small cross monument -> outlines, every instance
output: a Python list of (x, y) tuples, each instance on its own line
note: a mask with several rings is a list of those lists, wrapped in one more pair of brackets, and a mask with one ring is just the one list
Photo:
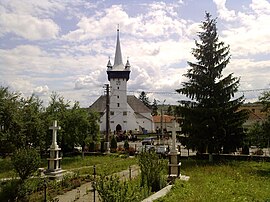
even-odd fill
[(174, 122), (172, 129), (172, 147), (169, 153), (169, 179), (174, 180), (172, 179), (177, 178), (181, 176), (180, 172), (180, 168), (181, 164), (179, 161), (180, 154), (177, 149), (176, 146), (176, 122), (174, 119), (173, 124)]
[(57, 141), (57, 130), (59, 130), (62, 128), (59, 126), (57, 126), (57, 121), (55, 120), (54, 119), (53, 126), (49, 127), (53, 132), (52, 139), (52, 143), (49, 149), (50, 156), (51, 157), (47, 158), (48, 162), (48, 167), (45, 173), (47, 175), (52, 178), (54, 178), (61, 177), (64, 170), (61, 169), (61, 162), (62, 158), (60, 155), (61, 148), (58, 146)]
[(52, 140), (52, 144), (50, 148), (53, 149), (57, 149), (59, 148), (57, 144), (57, 130), (59, 130), (62, 128), (59, 126), (57, 126), (57, 122), (58, 121), (54, 120), (53, 124), (54, 125), (48, 128), (51, 129), (53, 132)]

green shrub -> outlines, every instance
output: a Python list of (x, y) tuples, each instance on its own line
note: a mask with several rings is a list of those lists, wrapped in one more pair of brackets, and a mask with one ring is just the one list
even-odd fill
[(14, 168), (23, 182), (25, 180), (28, 178), (35, 172), (36, 172), (41, 162), (41, 161), (40, 157), (38, 153), (35, 149), (27, 148), (24, 148), (16, 150), (12, 158), (11, 157), (12, 164)]
[(40, 179), (28, 179), (24, 181), (23, 181), (15, 179), (13, 180), (11, 180), (2, 185), (0, 189), (0, 201), (29, 201), (29, 198), (31, 194), (37, 191), (40, 191), (43, 187), (43, 181)]
[(110, 202), (114, 201), (121, 202), (132, 202), (141, 201), (141, 197), (139, 186), (133, 186), (129, 183), (125, 181), (121, 182), (119, 177), (117, 176), (102, 176), (96, 181), (95, 185), (95, 189), (96, 189), (99, 195), (99, 196), (103, 202)]
[(127, 140), (125, 140), (124, 144), (124, 148), (127, 152), (129, 149), (129, 144)]
[(160, 159), (158, 155), (154, 151), (148, 150), (150, 151), (143, 151), (139, 156), (139, 164), (141, 171), (141, 186), (147, 186), (149, 191), (154, 192), (158, 191), (163, 188), (166, 184), (166, 177), (164, 171), (165, 171), (166, 163), (164, 160)]
[(110, 148), (112, 153), (116, 152), (117, 146), (117, 141), (115, 137), (113, 136), (111, 140)]
[(95, 143), (93, 142), (92, 141), (89, 145), (89, 150), (90, 152), (94, 152), (95, 150)]
[(105, 152), (105, 141), (103, 139), (100, 144), (101, 144), (100, 151), (101, 153)]
[(0, 192), (0, 201), (15, 201), (18, 196), (19, 182), (19, 181), (14, 179), (14, 180), (7, 181), (7, 182), (1, 185)]

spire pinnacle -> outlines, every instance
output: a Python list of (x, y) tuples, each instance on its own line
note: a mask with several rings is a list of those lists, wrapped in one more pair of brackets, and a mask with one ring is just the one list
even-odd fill
[(119, 25), (118, 23), (117, 34), (117, 38), (116, 49), (114, 61), (114, 65), (112, 66), (117, 66), (122, 64), (123, 66), (122, 57), (120, 44), (119, 33)]
[(129, 57), (127, 57), (127, 61), (125, 67), (126, 70), (129, 70), (130, 68)]
[(111, 69), (112, 67), (110, 60), (110, 56), (108, 59), (108, 64), (107, 65), (108, 69)]

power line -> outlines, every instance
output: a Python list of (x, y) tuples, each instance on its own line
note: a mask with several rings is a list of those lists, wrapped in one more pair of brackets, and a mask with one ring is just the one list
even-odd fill
[[(137, 93), (141, 93), (142, 91), (144, 92), (148, 94), (150, 93), (155, 94), (161, 94), (166, 95), (179, 94), (178, 92), (166, 91), (147, 91), (141, 90), (141, 91), (135, 90), (127, 90), (127, 92)], [(238, 90), (236, 93), (254, 92), (269, 91), (270, 91), (270, 88), (262, 88), (260, 89), (252, 89), (242, 90)]]

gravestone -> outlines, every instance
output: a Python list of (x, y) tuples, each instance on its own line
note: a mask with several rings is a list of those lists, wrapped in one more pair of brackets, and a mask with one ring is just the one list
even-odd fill
[(180, 158), (180, 154), (177, 149), (176, 146), (176, 122), (174, 119), (173, 123), (174, 122), (172, 129), (172, 146), (170, 151), (168, 155), (169, 155), (169, 180), (172, 180), (179, 177), (181, 175), (180, 172), (180, 165), (181, 167)]
[(172, 147), (168, 155), (169, 155), (169, 174), (168, 179), (169, 181), (173, 181), (177, 178), (178, 178), (185, 181), (189, 180), (190, 177), (189, 176), (181, 175), (180, 168), (181, 164), (180, 159), (180, 153), (177, 148), (176, 145), (176, 122), (174, 119), (173, 123), (174, 122), (172, 130)]
[(64, 171), (61, 167), (61, 162), (62, 158), (60, 154), (61, 148), (58, 146), (57, 141), (57, 130), (59, 130), (62, 128), (59, 126), (57, 126), (57, 122), (55, 119), (52, 126), (48, 128), (51, 129), (53, 133), (52, 138), (52, 143), (49, 149), (48, 148), (50, 156), (47, 158), (48, 162), (48, 167), (45, 173), (49, 178), (61, 178)]

